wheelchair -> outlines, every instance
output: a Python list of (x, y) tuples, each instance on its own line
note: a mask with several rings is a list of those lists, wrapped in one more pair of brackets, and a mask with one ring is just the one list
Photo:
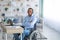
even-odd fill
[[(37, 29), (36, 23), (34, 26), (34, 29), (29, 36), (29, 40), (41, 40), (40, 37), (41, 39), (41, 34), (39, 29)], [(28, 39), (27, 38), (27, 40), (28, 40)]]
[(39, 27), (41, 26), (42, 27), (42, 25), (40, 25), (41, 24), (43, 24), (42, 21), (43, 20), (41, 20), (37, 21), (34, 25), (34, 29), (29, 36), (30, 37), (26, 40), (30, 39), (28, 40), (41, 40), (42, 36), (40, 30), (40, 28), (38, 29), (37, 23), (38, 24), (39, 24)]

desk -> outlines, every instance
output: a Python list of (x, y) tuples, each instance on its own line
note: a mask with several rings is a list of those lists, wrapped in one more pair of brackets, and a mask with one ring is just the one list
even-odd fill
[(22, 34), (24, 29), (22, 27), (18, 26), (2, 26), (3, 32), (4, 34), (5, 32), (6, 40), (7, 40), (7, 34), (9, 34), (20, 33), (21, 35), (21, 40), (22, 40)]

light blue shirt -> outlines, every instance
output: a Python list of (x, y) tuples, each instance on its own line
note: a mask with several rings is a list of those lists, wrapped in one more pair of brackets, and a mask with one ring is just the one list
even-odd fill
[(36, 23), (37, 19), (34, 15), (30, 16), (27, 16), (25, 17), (23, 22), (23, 26), (25, 26), (25, 28), (34, 28), (34, 24)]

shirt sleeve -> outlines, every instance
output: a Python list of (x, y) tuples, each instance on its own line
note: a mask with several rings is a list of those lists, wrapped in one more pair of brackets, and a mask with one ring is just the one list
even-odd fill
[(30, 23), (26, 20), (29, 18), (25, 17), (22, 24), (23, 26), (28, 27), (30, 26)]
[(30, 26), (33, 28), (34, 28), (34, 24), (37, 22), (37, 18), (35, 16), (32, 21)]
[(22, 26), (25, 26), (25, 24), (26, 18), (25, 20), (26, 16), (23, 20)]
[(30, 21), (26, 21), (29, 19), (26, 17), (23, 22), (23, 26), (25, 26), (25, 28), (34, 28), (34, 24), (36, 23), (37, 19), (36, 17), (32, 17), (32, 20)]

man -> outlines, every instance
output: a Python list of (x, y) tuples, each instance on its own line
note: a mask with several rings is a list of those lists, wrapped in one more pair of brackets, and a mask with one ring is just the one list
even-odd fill
[[(24, 37), (29, 35), (34, 29), (34, 24), (36, 23), (37, 19), (33, 14), (33, 9), (31, 8), (29, 8), (27, 12), (28, 14), (29, 15), (25, 17), (22, 25), (23, 25), (24, 31), (23, 36), (23, 40), (25, 40)], [(19, 36), (17, 34), (14, 35)], [(16, 36), (16, 38), (17, 38), (17, 37)]]

